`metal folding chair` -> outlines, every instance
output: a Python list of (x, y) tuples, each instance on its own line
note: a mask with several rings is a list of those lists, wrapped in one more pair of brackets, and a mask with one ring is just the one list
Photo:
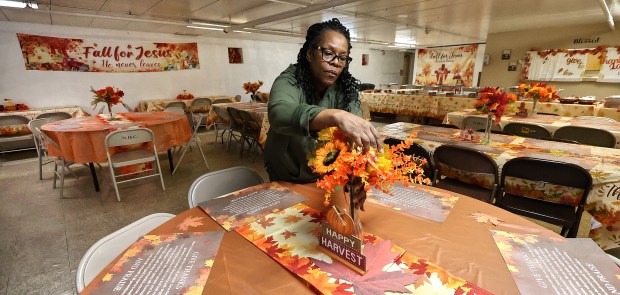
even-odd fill
[(202, 143), (200, 139), (197, 135), (198, 129), (200, 128), (203, 116), (202, 113), (198, 113), (193, 116), (194, 118), (193, 132), (189, 141), (186, 145), (183, 146), (183, 151), (172, 173), (174, 176), (174, 174), (180, 166), (182, 160), (184, 156), (191, 144), (195, 142), (202, 156), (204, 162), (207, 168), (210, 169), (207, 160), (203, 151), (202, 146), (201, 148)]
[(204, 174), (197, 178), (192, 184), (188, 193), (188, 202), (189, 208), (192, 208), (204, 201), (209, 200), (236, 191), (249, 187), (260, 184), (264, 182), (261, 176), (254, 170), (247, 167), (238, 166)]
[(68, 119), (72, 118), (72, 115), (66, 112), (46, 112), (48, 113), (43, 113), (38, 115), (35, 119), (49, 119), (50, 123), (52, 121), (56, 121)]
[[(56, 184), (58, 178), (60, 181), (60, 199), (64, 198), (63, 194), (64, 188), (64, 178), (65, 174), (64, 171), (66, 167), (77, 179), (78, 177), (68, 166), (72, 165), (72, 162), (66, 162), (62, 155), (57, 157), (53, 157), (54, 166), (54, 170), (53, 189), (56, 189), (57, 185)], [(41, 131), (39, 127), (35, 127), (36, 134), (41, 136), (42, 140), (48, 144), (54, 146), (56, 149), (61, 150), (60, 146), (51, 138), (46, 134)], [(59, 165), (61, 167), (61, 171), (58, 170)]]

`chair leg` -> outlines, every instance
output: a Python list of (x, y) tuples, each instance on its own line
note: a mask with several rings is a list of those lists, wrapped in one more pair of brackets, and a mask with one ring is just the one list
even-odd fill
[(230, 131), (229, 134), (228, 142), (227, 145), (226, 150), (229, 151), (230, 149), (230, 145), (232, 138), (232, 131)]
[(197, 136), (196, 139), (196, 143), (199, 150), (201, 154), (205, 164), (208, 170), (210, 170), (210, 168), (209, 166), (206, 158), (202, 148), (201, 146), (201, 142), (199, 138)]
[(58, 176), (57, 167), (58, 169), (58, 164), (56, 160), (54, 162), (54, 174), (53, 185), (53, 189), (56, 189), (56, 181)]
[(109, 160), (108, 164), (110, 169), (110, 174), (111, 178), (115, 191), (117, 199), (118, 202), (122, 201), (121, 200), (119, 192), (115, 174), (113, 165)]
[[(215, 132), (215, 138), (214, 142), (217, 142), (218, 136), (218, 126), (216, 122), (213, 126), (214, 126)], [(219, 137), (223, 137), (223, 133), (222, 132), (222, 136)], [(222, 140), (223, 142), (223, 139)]]
[(60, 198), (63, 199), (64, 197), (63, 193), (64, 187), (64, 183), (65, 169), (66, 167), (64, 159), (62, 159), (61, 162), (61, 174), (59, 175), (60, 179)]
[(79, 177), (69, 166), (65, 165), (65, 166), (70, 173), (77, 179), (79, 179)]
[(162, 186), (162, 190), (165, 191), (165, 186), (163, 176), (163, 174), (161, 170), (160, 162), (158, 157), (156, 155), (155, 159), (157, 166), (157, 171), (160, 177), (161, 184)]
[(38, 158), (39, 168), (39, 177), (41, 181), (42, 179), (42, 156), (39, 152)]
[(188, 147), (189, 146), (190, 146), (193, 139), (190, 139), (190, 141), (183, 149), (183, 151), (180, 157), (178, 163), (177, 161), (176, 166), (173, 170), (171, 174), (174, 175), (174, 174), (179, 167), (183, 158), (187, 151)]

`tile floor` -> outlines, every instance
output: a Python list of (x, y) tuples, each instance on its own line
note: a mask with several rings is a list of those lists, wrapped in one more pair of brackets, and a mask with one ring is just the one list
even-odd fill
[[(164, 154), (160, 157), (167, 191), (161, 191), (158, 183), (153, 179), (122, 185), (120, 190), (122, 201), (117, 203), (107, 167), (97, 168), (101, 191), (95, 193), (88, 167), (73, 166), (80, 179), (67, 176), (65, 186), (65, 199), (59, 199), (58, 190), (52, 190), (52, 165), (44, 167), (44, 180), (38, 180), (36, 153), (24, 152), (0, 156), (0, 161), (4, 162), (0, 169), (0, 294), (75, 294), (75, 273), (82, 256), (89, 247), (102, 237), (146, 215), (157, 212), (179, 213), (187, 209), (187, 192), (194, 179), (205, 173), (239, 165), (248, 166), (256, 170), (267, 180), (267, 176), (260, 154), (253, 162), (253, 156), (245, 153), (243, 158), (239, 159), (239, 147), (233, 145), (228, 152), (225, 144), (214, 143), (214, 132), (206, 132), (199, 135), (207, 144), (205, 150), (211, 169), (207, 170), (196, 148), (189, 152), (175, 175), (170, 175), (168, 162)], [(586, 237), (589, 229), (589, 215), (585, 214), (578, 237)]]

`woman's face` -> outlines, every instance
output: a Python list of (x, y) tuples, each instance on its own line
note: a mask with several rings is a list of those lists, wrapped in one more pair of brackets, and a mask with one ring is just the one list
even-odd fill
[[(328, 87), (334, 84), (342, 72), (346, 65), (346, 61), (340, 61), (340, 58), (348, 58), (349, 54), (348, 50), (349, 45), (345, 36), (339, 32), (328, 30), (323, 33), (317, 47), (311, 48), (308, 49), (307, 56), (314, 82), (319, 91), (322, 92)], [(325, 59), (331, 59), (335, 56), (337, 57), (333, 60), (327, 61), (323, 60), (325, 55)]]

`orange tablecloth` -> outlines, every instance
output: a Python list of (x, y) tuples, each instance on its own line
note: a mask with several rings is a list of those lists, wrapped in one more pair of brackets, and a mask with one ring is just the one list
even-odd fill
[[(391, 241), (413, 254), (436, 264), (453, 274), (495, 294), (519, 294), (517, 287), (489, 231), (496, 230), (560, 237), (554, 233), (523, 218), (486, 203), (462, 195), (443, 224), (403, 214), (384, 206), (366, 202), (366, 211), (361, 213), (361, 220), (365, 231)], [(233, 231), (225, 234), (204, 290), (202, 294), (314, 294), (298, 276), (291, 273), (237, 233)], [(222, 230), (222, 228), (197, 207), (180, 214), (152, 231), (151, 234)], [(283, 183), (288, 187), (308, 198), (305, 204), (319, 210), (325, 210), (323, 203), (323, 192), (313, 184), (300, 185)], [(478, 223), (470, 214), (478, 212), (501, 218), (504, 222), (497, 226)], [(196, 226), (180, 227), (189, 217)], [(103, 271), (92, 282), (101, 280), (107, 271)], [(83, 294), (88, 294), (94, 284), (90, 284)], [(438, 190), (434, 188), (425, 187), (425, 189)], [(115, 263), (117, 258), (108, 267)]]
[(182, 145), (188, 142), (191, 136), (191, 132), (187, 117), (183, 114), (159, 112), (155, 113), (120, 113), (114, 114), (122, 120), (114, 121), (106, 121), (107, 115), (101, 115), (90, 117), (73, 118), (43, 125), (41, 130), (59, 144), (61, 150), (48, 146), (50, 155), (54, 156), (63, 155), (65, 160), (80, 163), (100, 163), (107, 162), (105, 147), (105, 138), (109, 133), (118, 128), (133, 126), (143, 126), (153, 131), (158, 152), (165, 151), (176, 145)]
[[(242, 102), (238, 103), (230, 103), (216, 104), (225, 109), (231, 107), (242, 110), (248, 111), (255, 117), (258, 122), (262, 122), (261, 125), (261, 130), (259, 138), (259, 144), (264, 147), (270, 125), (269, 126), (268, 116), (267, 112), (268, 112), (266, 103), (261, 103)], [(207, 122), (207, 127), (209, 127), (217, 121), (218, 117), (216, 113), (212, 109), (208, 115)]]

